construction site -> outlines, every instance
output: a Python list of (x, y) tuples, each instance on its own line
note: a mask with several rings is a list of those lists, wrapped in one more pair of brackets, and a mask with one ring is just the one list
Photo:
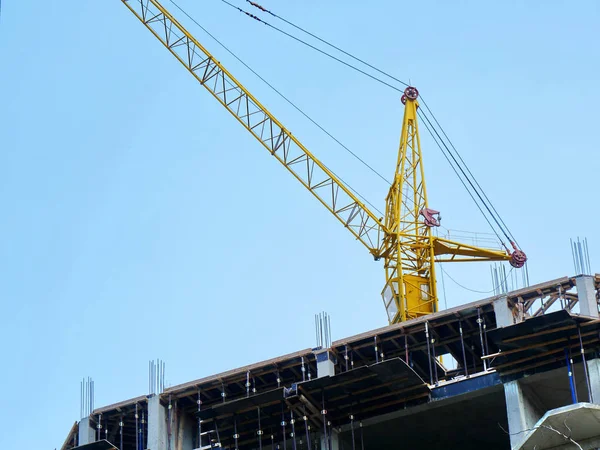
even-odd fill
[[(86, 379), (81, 384), (81, 417), (66, 434), (62, 450), (185, 450), (223, 448), (234, 450), (277, 449), (307, 450), (442, 449), (531, 450), (600, 448), (600, 275), (593, 272), (586, 240), (572, 242), (574, 274), (509, 290), (506, 280), (513, 271), (528, 280), (526, 247), (521, 247), (446, 135), (416, 87), (403, 82), (343, 51), (351, 58), (375, 70), (377, 82), (398, 84), (404, 110), (397, 161), (382, 214), (317, 158), (197, 40), (164, 6), (155, 0), (121, 0), (136, 25), (148, 29), (148, 45), (161, 45), (217, 102), (207, 99), (213, 108), (225, 108), (241, 126), (331, 214), (384, 270), (380, 295), (389, 325), (333, 341), (329, 317), (323, 313), (315, 316), (315, 347), (172, 386), (165, 385), (165, 364), (154, 360), (148, 366), (148, 393), (98, 408), (94, 403), (94, 382)], [(476, 240), (465, 242), (440, 231), (441, 213), (429, 206), (419, 126), (428, 131), (494, 232), (498, 244), (480, 246)], [(441, 307), (436, 268), (457, 262), (468, 264), (504, 264), (491, 272), (495, 292), (476, 301), (445, 309)], [(258, 3), (248, 2), (249, 11), (225, 2), (258, 23), (278, 16)]]
[[(80, 446), (88, 448), (172, 449), (219, 448), (242, 449), (373, 449), (394, 448), (400, 439), (407, 448), (514, 449), (592, 449), (600, 447), (600, 379), (598, 297), (600, 290), (600, 275), (566, 277), (374, 330), (329, 343), (324, 331), (323, 346), (297, 352), (168, 388), (161, 386), (160, 364), (151, 366), (150, 394), (84, 412), (88, 415), (73, 426), (62, 448), (66, 450)], [(458, 361), (458, 368), (449, 371), (440, 361), (441, 357)]]

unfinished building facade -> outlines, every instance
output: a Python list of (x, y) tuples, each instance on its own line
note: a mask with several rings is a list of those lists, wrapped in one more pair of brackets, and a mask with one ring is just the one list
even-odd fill
[(494, 449), (600, 448), (600, 322), (598, 310), (600, 275), (561, 278), (354, 336), (183, 384), (93, 410), (89, 416), (74, 424), (66, 439), (63, 450), (105, 441), (122, 450), (190, 450), (199, 448), (258, 449), (300, 449), (354, 450), (395, 448), (428, 449)]

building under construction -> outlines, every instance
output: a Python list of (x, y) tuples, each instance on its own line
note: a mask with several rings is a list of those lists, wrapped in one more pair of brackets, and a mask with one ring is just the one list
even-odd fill
[[(463, 261), (507, 261), (514, 269), (526, 268), (526, 256), (416, 89), (367, 63), (388, 81), (368, 75), (401, 93), (404, 112), (397, 162), (385, 204), (385, 213), (381, 213), (319, 160), (156, 0), (121, 0), (134, 15), (211, 95), (367, 249), (370, 256), (383, 264), (386, 279), (381, 293), (390, 325), (331, 343), (327, 318), (317, 320), (318, 346), (295, 353), (164, 389), (164, 365), (150, 364), (148, 394), (96, 409), (87, 401), (82, 402), (82, 420), (74, 424), (62, 449), (183, 450), (221, 448), (233, 449), (352, 450), (399, 448), (416, 449), (501, 449), (600, 448), (600, 323), (598, 306), (600, 275), (591, 276), (589, 261), (579, 247), (575, 275), (508, 292), (504, 288), (495, 296), (440, 312), (436, 284), (436, 264)], [(440, 213), (428, 205), (418, 122), (427, 129), (497, 236), (499, 244), (494, 248), (458, 242), (433, 230), (440, 227)], [(255, 2), (247, 2), (258, 10), (253, 14), (226, 2), (254, 20), (267, 23), (258, 16), (279, 17)], [(82, 383), (83, 398), (93, 398), (93, 385)]]
[[(95, 409), (72, 427), (61, 450), (92, 444), (96, 448), (183, 450), (215, 448), (240, 449), (381, 449), (401, 447), (415, 449), (563, 449), (600, 447), (600, 321), (599, 317), (600, 275), (561, 278), (332, 342), (325, 335), (320, 346), (164, 389), (161, 382), (160, 367), (151, 370), (150, 394)], [(456, 361), (454, 369), (445, 368), (444, 363)]]

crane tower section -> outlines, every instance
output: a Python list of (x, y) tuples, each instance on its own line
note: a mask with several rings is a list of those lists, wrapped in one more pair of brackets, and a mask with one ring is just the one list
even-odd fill
[(385, 226), (387, 232), (383, 242), (382, 256), (385, 262), (386, 284), (382, 293), (389, 321), (396, 322), (429, 314), (437, 310), (437, 300), (434, 265), (434, 243), (430, 227), (439, 225), (439, 221), (433, 216), (438, 212), (429, 209), (428, 204), (417, 119), (418, 93), (417, 88), (409, 87), (402, 98), (405, 107), (398, 156), (394, 178), (386, 200), (386, 209)]

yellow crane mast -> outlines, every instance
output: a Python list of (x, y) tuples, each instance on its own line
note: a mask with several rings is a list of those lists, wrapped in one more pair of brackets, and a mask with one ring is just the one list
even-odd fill
[(426, 189), (417, 118), (418, 90), (409, 86), (402, 97), (405, 107), (397, 162), (393, 181), (386, 200), (385, 219), (377, 216), (331, 171), (320, 161), (249, 92), (245, 87), (156, 0), (121, 0), (146, 27), (213, 96), (310, 192), (365, 246), (376, 260), (384, 259), (386, 281), (382, 294), (389, 322), (396, 323), (429, 314), (439, 310), (435, 276), (435, 262), (468, 261), (509, 261), (515, 267), (522, 267), (526, 260), (525, 254), (513, 245), (515, 251), (487, 249), (456, 242), (434, 236), (431, 229), (439, 225), (439, 213), (429, 208)]

